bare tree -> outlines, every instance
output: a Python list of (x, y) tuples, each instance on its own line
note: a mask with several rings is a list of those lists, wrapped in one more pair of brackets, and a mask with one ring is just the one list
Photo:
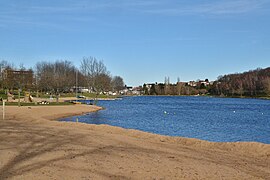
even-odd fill
[(119, 91), (123, 89), (125, 84), (124, 83), (123, 78), (119, 76), (114, 76), (112, 80), (112, 87), (114, 91)]
[(42, 90), (45, 91), (61, 92), (66, 90), (75, 85), (75, 74), (77, 70), (76, 69), (74, 65), (69, 61), (67, 61), (59, 60), (54, 63), (46, 62), (40, 62), (36, 64), (36, 79), (37, 83)]
[(266, 95), (270, 96), (270, 77), (269, 77), (265, 79), (263, 83), (264, 83), (264, 90)]
[(81, 68), (80, 66), (81, 71), (85, 78), (87, 86), (92, 89), (98, 93), (99, 93), (99, 91), (106, 89), (107, 83), (109, 80), (110, 73), (108, 72), (106, 67), (102, 60), (97, 60), (97, 59), (93, 57), (84, 57), (82, 61), (81, 62)]
[(1, 88), (6, 88), (8, 82), (5, 82), (4, 78), (5, 74), (4, 75), (5, 71), (4, 70), (8, 69), (12, 69), (12, 65), (10, 65), (10, 63), (4, 60), (3, 59), (0, 63), (0, 77), (1, 75), (0, 80)]
[(267, 91), (268, 87), (268, 80), (266, 79), (270, 78), (270, 68), (260, 69), (259, 67), (258, 69), (249, 71), (248, 72), (231, 74), (218, 77), (218, 79), (210, 89), (211, 93), (217, 95), (221, 95), (223, 94), (227, 96), (244, 96), (259, 96), (268, 95), (269, 92)]
[(99, 74), (101, 75), (97, 75), (95, 78), (95, 82), (96, 81), (95, 87), (97, 91), (97, 93), (108, 91), (111, 89), (111, 81), (112, 79), (110, 75), (108, 74)]

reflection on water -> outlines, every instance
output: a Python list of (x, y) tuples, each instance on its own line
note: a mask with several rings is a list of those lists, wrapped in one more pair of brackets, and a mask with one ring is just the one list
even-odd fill
[[(270, 101), (255, 99), (245, 99), (197, 97), (129, 97), (114, 101), (99, 101), (99, 105), (107, 108), (98, 112), (92, 113), (82, 116), (78, 116), (80, 122), (95, 124), (105, 124), (127, 128), (135, 129), (158, 134), (173, 136), (182, 136), (220, 142), (237, 141), (256, 141), (270, 144)], [(77, 117), (73, 117), (71, 121), (76, 121)], [(65, 121), (70, 121), (70, 118), (66, 118)]]
[[(98, 124), (96, 125), (102, 124), (106, 124), (106, 120), (105, 120), (101, 118), (102, 116), (100, 112), (94, 112), (85, 116), (84, 117), (84, 118), (80, 118), (81, 121), (81, 119), (85, 122), (91, 121), (91, 124)], [(87, 120), (87, 116), (89, 119), (90, 120)]]

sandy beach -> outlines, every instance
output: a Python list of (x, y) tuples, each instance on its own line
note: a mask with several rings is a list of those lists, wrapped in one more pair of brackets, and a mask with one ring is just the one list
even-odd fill
[(78, 105), (71, 105), (69, 106), (57, 106), (7, 107), (5, 120), (0, 119), (0, 179), (270, 179), (270, 145), (255, 142), (217, 143), (178, 137), (169, 137), (104, 125), (92, 125), (80, 123), (64, 122), (56, 121), (62, 117), (83, 114), (99, 110), (102, 108), (96, 106)]

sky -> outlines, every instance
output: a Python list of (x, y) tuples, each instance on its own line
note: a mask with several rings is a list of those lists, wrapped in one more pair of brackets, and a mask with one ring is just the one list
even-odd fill
[(136, 86), (146, 83), (159, 82), (164, 82), (165, 77), (170, 77), (171, 83), (175, 83), (179, 77), (181, 81), (203, 79), (216, 80), (219, 75), (247, 71), (252, 69), (270, 67), (270, 0), (155, 0), (48, 0), (44, 1), (30, 0), (0, 0), (0, 60), (5, 60), (18, 66), (22, 64), (27, 67), (34, 67), (36, 63), (42, 61), (69, 60), (79, 68), (82, 58), (92, 56), (103, 61), (112, 75), (118, 75), (122, 77), (127, 85)]

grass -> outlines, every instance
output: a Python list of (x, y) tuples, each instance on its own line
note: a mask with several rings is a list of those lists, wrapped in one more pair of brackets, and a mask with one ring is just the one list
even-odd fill
[[(97, 96), (95, 93), (78, 93), (78, 95), (82, 95), (86, 97), (87, 98), (110, 98), (114, 99), (112, 98), (117, 98), (117, 96), (105, 95), (102, 94)], [(74, 93), (64, 93), (66, 94), (61, 94), (61, 97), (74, 97), (77, 95)]]
[[(82, 95), (86, 97), (87, 98), (98, 98), (105, 99), (109, 98), (110, 99), (118, 98), (118, 96), (106, 95), (98, 95), (98, 96), (94, 93), (78, 93), (78, 95)], [(74, 97), (75, 99), (76, 94), (74, 93), (61, 93), (60, 95), (60, 99), (62, 97)], [(38, 95), (39, 98), (50, 98), (51, 96), (50, 94), (46, 94), (40, 93)], [(7, 99), (7, 96), (4, 91), (0, 91), (0, 98), (2, 97), (3, 99)], [(16, 100), (17, 98), (18, 100), (18, 94), (17, 92), (13, 92), (13, 94)], [(24, 98), (24, 92), (21, 92), (20, 98)], [(31, 95), (34, 97), (36, 97), (36, 92), (32, 92)], [(54, 98), (58, 97), (56, 95), (52, 95), (53, 98)]]
[[(7, 99), (7, 95), (4, 93), (0, 93), (0, 99), (2, 96), (3, 99)], [(15, 99), (18, 99), (18, 94), (13, 94)], [(21, 93), (20, 98), (24, 98), (24, 95), (22, 94)]]
[[(78, 93), (78, 95), (82, 95), (86, 97), (87, 98), (96, 98), (96, 94), (94, 93)], [(61, 93), (60, 96), (60, 98), (63, 97), (61, 98), (66, 97), (74, 97), (74, 98), (76, 97), (76, 93)], [(101, 94), (103, 95), (98, 95), (97, 98), (109, 98), (114, 99), (112, 98), (117, 98), (117, 96), (105, 95)], [(50, 98), (50, 95), (46, 94), (43, 94), (39, 93), (39, 97), (42, 98)], [(35, 97), (36, 97), (36, 93), (32, 93), (32, 96)], [(56, 95), (52, 95), (53, 99), (54, 98), (58, 97)]]

